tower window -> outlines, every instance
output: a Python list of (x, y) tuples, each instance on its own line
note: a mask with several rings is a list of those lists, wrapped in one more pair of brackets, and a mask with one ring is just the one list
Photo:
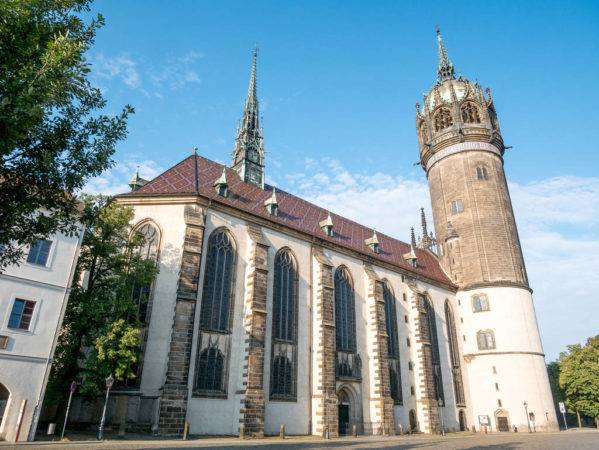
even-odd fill
[(415, 387), (411, 386), (410, 391), (411, 391), (411, 395), (414, 396), (415, 394), (414, 388)]
[(480, 180), (484, 180), (488, 179), (488, 176), (486, 167), (478, 167), (476, 168), (477, 174), (477, 178)]
[(481, 117), (477, 106), (470, 102), (466, 102), (468, 103), (463, 104), (461, 108), (461, 116), (462, 122), (467, 123), (481, 123)]
[(463, 204), (461, 199), (459, 199), (457, 200), (452, 202), (452, 213), (455, 214), (459, 213), (463, 211)]
[(406, 341), (407, 342), (407, 346), (410, 347), (411, 343), (410, 344), (410, 340), (408, 337)]
[(501, 399), (498, 399), (498, 407), (502, 407), (502, 403)]
[(477, 341), (479, 350), (491, 349), (495, 349), (497, 347), (495, 346), (494, 333), (490, 330), (486, 330), (484, 331), (479, 331), (477, 334)]
[(496, 391), (499, 391), (499, 384), (497, 383), (495, 383), (495, 387)]
[(496, 366), (492, 366), (492, 370), (493, 374), (497, 374), (497, 371)]
[(472, 297), (473, 311), (476, 312), (488, 311), (490, 310), (488, 298), (487, 298), (486, 294), (478, 294), (480, 295), (475, 295)]
[(407, 297), (405, 293), (402, 294), (403, 300), (404, 302), (407, 301)]
[(405, 315), (405, 323), (408, 323), (408, 317), (409, 316)]
[(435, 114), (433, 119), (434, 123), (434, 127), (436, 132), (440, 131), (453, 125), (453, 120), (451, 112), (448, 108), (440, 108)]

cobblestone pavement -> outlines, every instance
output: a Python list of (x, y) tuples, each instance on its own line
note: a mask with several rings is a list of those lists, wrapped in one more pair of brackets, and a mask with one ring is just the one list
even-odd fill
[(332, 439), (328, 441), (311, 437), (286, 439), (270, 438), (259, 440), (240, 440), (232, 438), (218, 439), (202, 438), (185, 441), (177, 440), (123, 440), (58, 442), (40, 441), (18, 444), (0, 443), (0, 449), (38, 449), (42, 450), (63, 449), (69, 450), (88, 449), (156, 449), (165, 448), (174, 449), (207, 448), (229, 449), (256, 448), (272, 450), (277, 449), (289, 450), (346, 449), (354, 450), (363, 449), (481, 449), (485, 450), (506, 449), (530, 449), (534, 450), (557, 449), (571, 449), (592, 450), (599, 449), (599, 430), (573, 430), (568, 432), (531, 434), (525, 433), (517, 433), (485, 435), (449, 435), (444, 438), (436, 436), (368, 437)]

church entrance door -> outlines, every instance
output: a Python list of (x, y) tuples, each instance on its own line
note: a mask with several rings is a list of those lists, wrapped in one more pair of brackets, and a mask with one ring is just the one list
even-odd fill
[(497, 422), (498, 430), (502, 432), (509, 432), (508, 420), (507, 417), (497, 417)]
[(465, 431), (466, 427), (466, 423), (465, 414), (463, 410), (460, 410), (459, 413), (459, 423), (460, 431)]
[(350, 404), (349, 397), (345, 391), (341, 390), (338, 394), (338, 415), (339, 435), (348, 435), (350, 432)]

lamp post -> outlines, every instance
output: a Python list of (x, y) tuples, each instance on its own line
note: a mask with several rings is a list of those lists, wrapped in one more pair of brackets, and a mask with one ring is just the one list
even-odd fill
[(114, 383), (114, 378), (112, 374), (110, 374), (106, 379), (106, 387), (107, 389), (105, 402), (99, 430), (98, 440), (102, 440), (103, 436), (104, 427), (105, 421), (106, 416), (107, 404), (109, 397), (110, 390)]
[(438, 402), (438, 408), (440, 420), (441, 428), (441, 432), (442, 436), (446, 436), (445, 435), (443, 420), (442, 411), (441, 409), (444, 405), (443, 399), (439, 397)]
[(523, 404), (523, 405), (525, 409), (526, 418), (527, 418), (528, 429), (529, 433), (532, 433), (527, 407), (528, 407), (528, 404), (525, 400)]

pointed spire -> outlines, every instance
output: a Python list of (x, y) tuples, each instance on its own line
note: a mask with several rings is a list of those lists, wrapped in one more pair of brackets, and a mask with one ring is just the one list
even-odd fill
[(424, 208), (421, 208), (421, 222), (422, 226), (423, 238), (427, 238), (428, 237), (427, 224), (425, 215)]
[(411, 246), (414, 247), (416, 246), (416, 239), (413, 226), (412, 228), (411, 226)]
[(245, 104), (244, 119), (247, 112), (254, 112), (256, 123), (258, 118), (258, 101), (257, 94), (256, 71), (256, 63), (257, 59), (258, 47), (256, 46), (254, 50), (253, 57), (253, 62), (250, 80), (248, 89), (248, 93)]
[(447, 80), (455, 79), (455, 70), (453, 64), (450, 60), (447, 54), (441, 35), (440, 31), (437, 25), (437, 38), (438, 46), (439, 62), (437, 70), (438, 75), (437, 80), (440, 84), (441, 83)]
[(139, 166), (137, 166), (135, 173), (128, 185), (131, 189), (131, 193), (139, 189), (148, 183), (148, 180), (142, 179), (144, 178), (139, 177)]

